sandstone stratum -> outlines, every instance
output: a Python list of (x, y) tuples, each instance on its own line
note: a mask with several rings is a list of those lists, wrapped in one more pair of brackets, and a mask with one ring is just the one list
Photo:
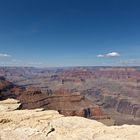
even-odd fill
[[(2, 109), (0, 115), (0, 140), (138, 140), (140, 137), (140, 126), (133, 125), (113, 126), (107, 126), (99, 122), (81, 117), (65, 117), (61, 115), (56, 111), (51, 110), (47, 111), (43, 111), (43, 109), (27, 110), (17, 110), (19, 107), (19, 102), (15, 100), (11, 99), (9, 99), (4, 101), (0, 101), (0, 109), (1, 107), (6, 105), (11, 107), (14, 106), (14, 108), (9, 110), (5, 109), (6, 110)], [(17, 108), (15, 108), (15, 107), (17, 103)]]

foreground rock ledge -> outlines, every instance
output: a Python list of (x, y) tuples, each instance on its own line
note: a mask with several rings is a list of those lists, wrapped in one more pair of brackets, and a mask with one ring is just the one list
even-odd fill
[(96, 121), (87, 119), (80, 117), (65, 117), (61, 115), (56, 111), (42, 111), (42, 109), (39, 109), (35, 110), (18, 110), (6, 112), (4, 111), (0, 112), (0, 140), (138, 140), (140, 137), (140, 126), (136, 126), (132, 125), (132, 126), (127, 125), (119, 126), (113, 126), (109, 127), (104, 125), (103, 124)]

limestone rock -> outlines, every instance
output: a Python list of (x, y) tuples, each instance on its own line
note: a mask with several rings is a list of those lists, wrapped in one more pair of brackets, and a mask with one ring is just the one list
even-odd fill
[(18, 109), (21, 105), (21, 104), (18, 100), (12, 99), (8, 99), (6, 100), (0, 101), (0, 111), (12, 111)]
[(26, 140), (138, 140), (140, 137), (140, 126), (129, 125), (117, 126), (111, 126), (111, 127), (103, 125), (103, 124), (94, 120), (90, 120), (85, 118), (79, 117), (65, 117), (61, 115), (56, 111), (51, 110), (47, 111), (42, 111), (42, 109), (39, 109), (35, 110), (18, 110), (6, 112), (1, 112), (0, 115), (0, 139), (3, 140), (21, 140), (19, 139)]

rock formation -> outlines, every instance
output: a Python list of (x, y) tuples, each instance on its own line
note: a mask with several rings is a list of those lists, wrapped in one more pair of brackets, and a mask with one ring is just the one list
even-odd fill
[[(46, 100), (56, 100), (52, 93), (63, 88), (67, 89), (71, 93), (79, 92), (82, 93), (82, 96), (86, 96), (94, 105), (100, 106), (101, 109), (104, 109), (104, 112), (107, 112), (107, 114), (115, 116), (115, 119), (120, 115), (119, 119), (115, 120), (118, 122), (123, 122), (120, 124), (127, 123), (136, 124), (140, 124), (140, 102), (139, 104), (140, 98), (140, 67), (80, 67), (66, 68), (42, 69), (22, 67), (16, 68), (17, 67), (10, 68), (6, 67), (2, 67), (0, 70), (0, 75), (5, 77), (9, 80), (15, 84), (23, 87), (28, 89), (30, 86), (39, 88), (42, 92), (35, 95), (30, 95), (31, 91), (26, 91), (18, 88), (15, 88), (14, 94), (11, 94), (6, 91), (3, 91), (4, 95), (11, 97), (15, 96), (15, 98), (20, 96), (25, 104), (24, 103), (23, 108), (27, 107), (31, 109), (33, 105), (38, 107), (42, 106), (49, 107), (51, 110), (53, 105), (51, 102), (48, 106)], [(127, 121), (120, 121), (121, 118), (126, 119), (130, 117)], [(26, 105), (26, 96), (30, 104)], [(85, 114), (88, 114), (88, 108), (86, 108)], [(26, 94), (28, 92), (28, 95), (21, 95), (20, 93), (25, 93)], [(48, 99), (48, 94), (53, 97)], [(66, 112), (62, 110), (58, 112)], [(71, 113), (75, 115), (75, 112)], [(1, 99), (1, 93), (0, 96)]]
[(90, 120), (85, 118), (79, 117), (65, 117), (61, 115), (56, 111), (51, 110), (49, 111), (42, 111), (42, 109), (37, 109), (35, 110), (21, 110), (9, 111), (5, 110), (1, 111), (0, 116), (0, 139), (3, 140), (35, 140), (138, 140), (140, 137), (140, 126), (129, 125), (117, 126), (106, 126), (101, 123), (94, 120)]
[(107, 115), (102, 111), (100, 107), (94, 104), (89, 100), (85, 98), (86, 97), (79, 95), (81, 94), (77, 92), (73, 93), (69, 93), (68, 91), (64, 92), (61, 91), (63, 90), (55, 91), (55, 93), (50, 92), (48, 93), (43, 93), (38, 89), (32, 88), (28, 88), (28, 89), (24, 91), (18, 96), (17, 97), (18, 101), (19, 99), (22, 105), (22, 109), (30, 109), (43, 108), (47, 110), (56, 110), (60, 113), (66, 116), (80, 116), (88, 118), (95, 118), (100, 120), (100, 118), (105, 119), (109, 119)]
[(0, 112), (3, 111), (11, 111), (15, 110), (20, 109), (21, 105), (21, 104), (18, 100), (12, 99), (8, 99), (6, 100), (0, 101)]
[[(4, 99), (11, 97), (11, 98), (18, 99), (20, 102), (20, 109), (31, 109), (42, 108), (46, 110), (56, 110), (60, 113), (66, 116), (81, 116), (86, 118), (90, 118), (100, 120), (104, 120), (103, 122), (109, 124), (115, 124), (114, 123), (110, 118), (109, 116), (104, 113), (100, 107), (94, 104), (83, 96), (81, 96), (79, 92), (70, 93), (70, 92), (64, 90), (60, 90), (53, 92), (50, 90), (47, 91), (49, 92), (43, 92), (39, 89), (38, 88), (30, 87), (26, 89), (19, 86), (14, 85), (6, 80), (7, 79), (2, 79), (1, 82), (4, 83), (5, 86), (1, 86), (1, 93), (0, 91), (1, 96), (1, 100)], [(108, 123), (108, 120), (110, 120), (110, 122)], [(6, 105), (7, 101), (5, 104)]]

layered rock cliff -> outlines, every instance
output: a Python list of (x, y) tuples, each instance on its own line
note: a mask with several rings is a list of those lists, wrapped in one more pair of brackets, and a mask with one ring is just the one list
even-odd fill
[(106, 123), (105, 119), (106, 121), (110, 120), (111, 123), (108, 124), (114, 124), (114, 122), (104, 113), (100, 107), (94, 104), (83, 96), (81, 96), (79, 92), (77, 92), (71, 93), (66, 90), (61, 90), (53, 92), (50, 90), (49, 90), (46, 92), (45, 93), (40, 90), (37, 88), (31, 87), (26, 89), (22, 87), (14, 85), (3, 78), (3, 79), (0, 80), (2, 84), (0, 93), (1, 97), (1, 101), (2, 99), (11, 98), (17, 99), (20, 101), (21, 105), (20, 104), (20, 109), (31, 109), (42, 108), (45, 110), (56, 110), (60, 113), (66, 116), (81, 116), (87, 118), (97, 119), (100, 120), (104, 120), (104, 123)]

